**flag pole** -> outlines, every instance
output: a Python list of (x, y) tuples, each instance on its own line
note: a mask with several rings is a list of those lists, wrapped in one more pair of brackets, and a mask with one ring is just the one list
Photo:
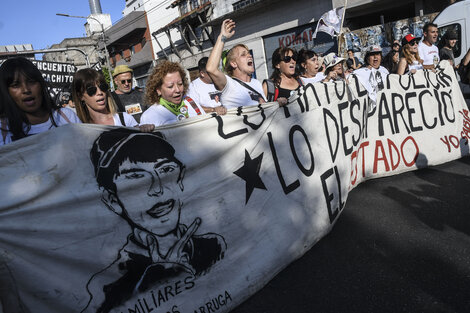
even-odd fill
[(340, 41), (341, 37), (345, 37), (343, 35), (343, 26), (345, 14), (347, 6), (347, 4), (348, 0), (345, 0), (343, 9), (341, 22), (340, 31), (338, 38), (338, 57), (340, 53)]

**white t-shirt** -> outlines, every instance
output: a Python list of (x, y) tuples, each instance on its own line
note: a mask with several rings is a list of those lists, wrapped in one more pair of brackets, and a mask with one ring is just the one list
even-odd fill
[(191, 98), (198, 104), (205, 107), (216, 107), (222, 105), (220, 100), (221, 96), (221, 91), (219, 91), (215, 88), (214, 84), (208, 84), (204, 82), (199, 78), (197, 78), (190, 83), (187, 95)]
[(423, 68), (422, 64), (417, 61), (413, 61), (413, 63), (408, 65), (408, 71), (405, 73), (411, 73), (412, 70), (422, 70)]
[(358, 77), (360, 82), (368, 92), (370, 98), (375, 104), (377, 92), (383, 89), (385, 85), (386, 79), (389, 74), (388, 70), (381, 65), (378, 69), (372, 68), (369, 69), (366, 65), (352, 72)]
[(225, 75), (227, 80), (226, 84), (222, 91), (222, 103), (227, 109), (234, 108), (242, 106), (247, 106), (258, 105), (260, 94), (265, 102), (266, 100), (261, 83), (257, 80), (252, 78), (250, 82), (243, 82), (258, 92), (259, 94), (257, 94), (242, 85), (229, 76)]
[(125, 112), (122, 112), (125, 124), (126, 125), (122, 125), (118, 112), (113, 115), (114, 122), (114, 125), (117, 126), (133, 127), (138, 126), (138, 124), (134, 117), (129, 114)]
[(310, 83), (313, 84), (317, 82), (318, 82), (322, 81), (325, 77), (325, 76), (322, 72), (318, 72), (315, 77), (308, 78), (304, 77), (300, 77), (304, 84), (305, 85)]
[[(157, 127), (162, 125), (171, 124), (179, 121), (178, 116), (173, 113), (163, 106), (159, 104), (153, 104), (142, 114), (140, 122), (142, 124), (153, 124)], [(195, 111), (190, 103), (186, 100), (184, 100), (187, 108), (189, 117), (193, 117), (198, 115), (196, 111)], [(199, 115), (204, 115), (205, 113), (203, 109), (196, 103), (197, 106), (201, 114)]]
[[(69, 123), (82, 123), (78, 117), (71, 109), (67, 108), (64, 108), (53, 111), (52, 115), (55, 122), (57, 126), (61, 126)], [(28, 136), (44, 132), (54, 127), (52, 123), (51, 118), (45, 122), (40, 124), (30, 125), (30, 129), (27, 133), (27, 137)], [(3, 139), (3, 132), (0, 141), (0, 146), (3, 145), (8, 144), (12, 142), (12, 136), (11, 132), (7, 131), (5, 139)], [(0, 127), (8, 129), (8, 125), (3, 125)], [(62, 112), (67, 118), (66, 120), (59, 112)], [(25, 132), (27, 128), (26, 125), (24, 125)]]
[(418, 45), (418, 52), (420, 57), (423, 61), (423, 65), (434, 65), (434, 61), (437, 60), (436, 63), (440, 62), (439, 56), (439, 52), (437, 46), (434, 45), (428, 46), (422, 41), (420, 41)]

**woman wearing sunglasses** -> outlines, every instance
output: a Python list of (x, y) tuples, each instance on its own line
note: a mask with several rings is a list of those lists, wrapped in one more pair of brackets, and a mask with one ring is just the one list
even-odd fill
[(0, 140), (0, 146), (39, 133), (44, 132), (52, 128), (71, 123), (80, 123), (80, 121), (73, 111), (67, 108), (56, 108), (54, 103), (50, 96), (46, 83), (41, 73), (35, 65), (30, 61), (22, 57), (17, 57), (6, 60), (0, 67), (0, 125), (2, 136)]
[(263, 90), (267, 98), (268, 102), (277, 101), (281, 104), (287, 103), (287, 99), (303, 84), (296, 74), (296, 67), (297, 53), (292, 48), (278, 48), (273, 52), (272, 61), (273, 72), (269, 80), (264, 80), (263, 85)]
[(90, 68), (86, 68), (76, 72), (74, 76), (72, 88), (72, 93), (78, 116), (84, 123), (88, 123), (106, 125), (132, 127), (138, 127), (142, 131), (150, 132), (154, 129), (153, 125), (139, 125), (132, 116), (125, 112), (117, 113), (114, 101), (109, 91), (109, 88), (102, 73)]
[(402, 43), (402, 56), (398, 64), (397, 74), (402, 75), (408, 73), (414, 74), (418, 70), (423, 69), (423, 61), (420, 57), (418, 51), (418, 40), (412, 34), (408, 34), (403, 38)]

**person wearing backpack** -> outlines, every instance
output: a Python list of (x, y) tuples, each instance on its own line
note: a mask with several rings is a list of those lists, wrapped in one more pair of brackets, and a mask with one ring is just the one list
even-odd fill
[(304, 84), (296, 74), (296, 65), (297, 55), (296, 51), (290, 48), (283, 48), (279, 47), (273, 52), (272, 59), (272, 64), (273, 72), (269, 80), (264, 80), (263, 85), (263, 90), (267, 98), (268, 102), (277, 101), (281, 104), (287, 103), (287, 99), (298, 89)]

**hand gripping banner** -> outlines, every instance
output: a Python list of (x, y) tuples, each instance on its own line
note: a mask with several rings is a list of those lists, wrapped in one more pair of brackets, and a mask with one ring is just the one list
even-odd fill
[(0, 296), (3, 312), (36, 312), (199, 313), (228, 312), (262, 287), (282, 269), (302, 255), (331, 230), (347, 202), (348, 193), (362, 181), (446, 162), (468, 154), (469, 115), (452, 69), (448, 66), (434, 73), (427, 71), (408, 76), (391, 75), (384, 81), (373, 108), (365, 88), (352, 76), (349, 83), (339, 82), (304, 86), (283, 109), (274, 104), (236, 109), (225, 116), (208, 115), (160, 128), (155, 133), (141, 133), (132, 129), (87, 125), (67, 125), (0, 148)]

